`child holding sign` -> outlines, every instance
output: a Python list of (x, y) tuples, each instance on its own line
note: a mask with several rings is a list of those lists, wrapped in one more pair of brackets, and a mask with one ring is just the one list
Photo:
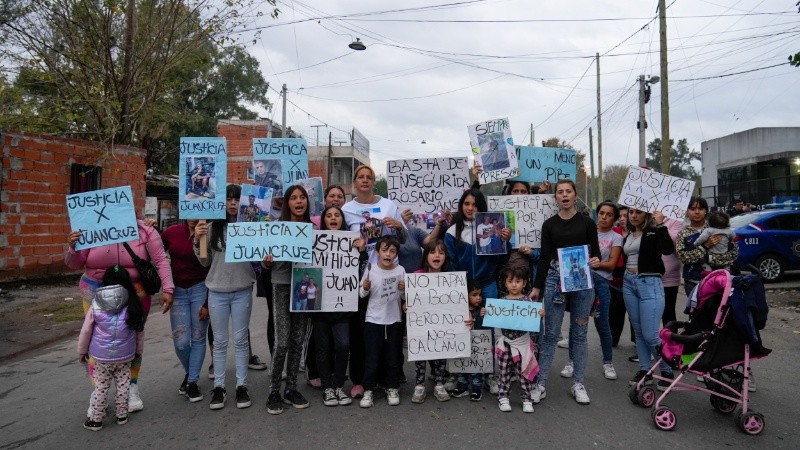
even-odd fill
[(374, 249), (378, 258), (377, 264), (369, 267), (362, 278), (359, 294), (360, 299), (369, 296), (364, 327), (365, 361), (364, 383), (365, 391), (360, 402), (361, 408), (369, 408), (373, 406), (373, 391), (377, 385), (377, 371), (382, 359), (387, 368), (387, 396), (389, 405), (395, 406), (400, 404), (399, 389), (401, 368), (402, 328), (400, 300), (405, 287), (405, 270), (395, 262), (401, 245), (397, 238), (386, 235), (379, 238)]
[[(450, 396), (444, 386), (446, 375), (446, 364), (445, 360), (435, 360), (431, 361), (415, 361), (416, 375), (416, 384), (412, 399), (412, 403), (423, 403), (426, 397), (424, 382), (425, 382), (425, 369), (428, 362), (430, 363), (435, 380), (434, 395), (441, 402), (450, 400)], [(443, 240), (438, 239), (425, 245), (423, 252), (423, 268), (418, 270), (414, 273), (435, 273), (449, 270), (449, 260)], [(402, 308), (405, 310), (405, 300)]]
[[(500, 372), (498, 397), (500, 410), (504, 412), (512, 411), (508, 395), (510, 388), (512, 375), (517, 375), (519, 379), (524, 413), (534, 413), (533, 404), (531, 397), (531, 391), (534, 379), (539, 370), (534, 351), (534, 345), (529, 332), (509, 329), (501, 329), (501, 334), (496, 338), (495, 351)], [(516, 265), (506, 268), (505, 273), (506, 300), (531, 301), (523, 292), (527, 288), (529, 277), (529, 271), (523, 266)], [(539, 316), (544, 317), (544, 309), (539, 309)]]
[[(484, 329), (483, 324), (483, 318), (486, 312), (486, 308), (482, 306), (485, 302), (483, 301), (481, 284), (471, 279), (468, 284), (468, 297), (470, 317), (464, 322), (473, 330), (479, 330)], [(458, 375), (457, 387), (454, 396), (460, 397), (469, 391), (470, 401), (480, 401), (482, 398), (482, 393), (484, 382), (483, 373), (462, 373)]]

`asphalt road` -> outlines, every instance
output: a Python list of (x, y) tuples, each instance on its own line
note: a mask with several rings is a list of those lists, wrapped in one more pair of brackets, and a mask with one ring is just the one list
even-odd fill
[[(559, 349), (547, 388), (547, 398), (535, 407), (535, 414), (523, 414), (516, 391), (512, 390), (513, 413), (500, 413), (495, 398), (487, 393), (479, 404), (463, 398), (440, 404), (430, 394), (426, 403), (418, 405), (410, 403), (412, 384), (401, 387), (402, 405), (390, 408), (381, 395), (373, 409), (365, 410), (354, 405), (332, 408), (322, 406), (320, 393), (302, 385), (301, 390), (312, 402), (310, 409), (290, 410), (279, 416), (268, 416), (265, 405), (268, 371), (249, 371), (249, 382), (254, 406), (238, 411), (233, 400), (233, 352), (230, 348), (228, 399), (225, 409), (212, 412), (208, 407), (212, 382), (203, 376), (200, 386), (206, 397), (202, 402), (190, 403), (176, 392), (183, 374), (171, 344), (168, 316), (155, 313), (147, 324), (147, 335), (140, 384), (145, 410), (131, 415), (128, 424), (119, 426), (107, 419), (103, 430), (93, 433), (82, 428), (91, 389), (84, 366), (77, 361), (74, 339), (68, 339), (34, 355), (0, 364), (0, 448), (143, 448), (275, 448), (282, 446), (313, 448), (360, 446), (390, 448), (524, 448), (539, 446), (547, 448), (626, 448), (647, 446), (657, 448), (716, 448), (731, 447), (798, 448), (800, 437), (800, 415), (795, 408), (800, 402), (797, 356), (800, 352), (800, 314), (792, 307), (774, 307), (762, 338), (774, 352), (767, 358), (753, 363), (758, 389), (752, 396), (752, 409), (766, 415), (766, 431), (759, 437), (744, 436), (734, 425), (732, 419), (713, 410), (706, 394), (679, 392), (665, 402), (677, 412), (678, 428), (671, 433), (655, 429), (648, 411), (628, 401), (628, 381), (637, 367), (626, 360), (634, 348), (626, 341), (615, 351), (615, 365), (621, 378), (613, 382), (603, 379), (598, 338), (590, 325), (590, 358), (586, 384), (592, 403), (588, 406), (577, 405), (569, 395), (570, 381), (557, 375), (566, 360), (566, 350)], [(255, 303), (251, 324), (254, 352), (267, 356), (265, 328), (267, 313), (263, 298)], [(406, 375), (413, 375), (413, 364), (405, 364)]]

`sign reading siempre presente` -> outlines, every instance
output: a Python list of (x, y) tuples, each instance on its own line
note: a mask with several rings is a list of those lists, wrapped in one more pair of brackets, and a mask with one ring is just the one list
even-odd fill
[(180, 219), (223, 219), (227, 216), (225, 210), (226, 202), (227, 151), (225, 138), (211, 137), (182, 137), (180, 141), (179, 162), (179, 194), (178, 202)]
[(666, 217), (680, 220), (684, 218), (695, 186), (695, 182), (646, 169), (640, 167), (630, 166), (623, 185), (619, 200), (619, 204), (651, 213), (659, 211)]
[(471, 352), (470, 331), (464, 322), (469, 317), (466, 272), (431, 273), (405, 274), (406, 311), (409, 361), (419, 361), (454, 358), (469, 357)]
[(313, 229), (311, 223), (275, 221), (277, 222), (254, 222), (228, 223), (226, 233), (226, 249), (225, 262), (262, 261), (266, 255), (272, 255), (275, 261), (303, 262), (308, 263), (312, 262)]
[(312, 263), (294, 263), (291, 296), (291, 311), (316, 312), (349, 312), (358, 310), (359, 266), (359, 251), (352, 243), (361, 236), (356, 232), (346, 231), (314, 230), (313, 235)]
[(468, 126), (468, 131), (472, 150), (483, 170), (479, 175), (479, 180), (482, 185), (511, 178), (519, 175), (517, 154), (514, 146), (508, 119), (503, 118), (491, 120)]
[(539, 302), (533, 302), (522, 300), (486, 299), (486, 313), (483, 320), (483, 326), (491, 328), (499, 328), (524, 331), (539, 332), (541, 319), (539, 311), (543, 308), (543, 303)]
[(419, 214), (428, 214), (448, 209), (455, 212), (458, 205), (458, 201), (464, 190), (468, 189), (470, 184), (468, 159), (464, 157), (448, 157), (442, 158), (396, 160), (387, 162), (387, 176), (388, 198), (398, 204), (400, 211), (409, 208), (413, 212)]
[(543, 147), (517, 146), (516, 150), (519, 162), (520, 175), (514, 178), (515, 181), (540, 182), (547, 180), (554, 183), (560, 179), (575, 179), (577, 167), (577, 152), (571, 149)]
[(471, 357), (465, 358), (447, 359), (447, 370), (452, 373), (494, 373), (494, 353), (491, 330), (471, 330)]
[(488, 211), (509, 211), (515, 216), (513, 232), (512, 245), (516, 249), (523, 245), (533, 248), (541, 248), (541, 230), (544, 221), (558, 212), (558, 206), (552, 194), (538, 194), (534, 195), (488, 196)]
[(80, 231), (81, 235), (75, 245), (76, 250), (86, 249), (109, 244), (131, 241), (139, 238), (138, 229), (132, 192), (130, 186), (118, 187), (67, 195), (66, 200), (71, 227), (73, 231)]

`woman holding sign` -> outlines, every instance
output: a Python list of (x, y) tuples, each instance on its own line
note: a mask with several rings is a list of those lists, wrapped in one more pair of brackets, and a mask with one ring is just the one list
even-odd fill
[(542, 227), (542, 246), (538, 269), (530, 297), (536, 301), (543, 292), (543, 302), (546, 313), (544, 336), (541, 353), (540, 370), (537, 384), (532, 388), (531, 397), (533, 403), (537, 403), (546, 396), (545, 386), (549, 370), (552, 365), (555, 351), (564, 315), (566, 301), (569, 300), (571, 317), (569, 335), (570, 344), (573, 348), (574, 383), (571, 389), (571, 394), (579, 404), (589, 404), (590, 400), (583, 384), (587, 355), (587, 336), (589, 313), (594, 300), (594, 289), (586, 289), (569, 292), (562, 292), (559, 264), (557, 260), (558, 249), (577, 246), (588, 246), (590, 257), (588, 264), (594, 270), (600, 266), (600, 251), (598, 241), (597, 227), (592, 219), (578, 212), (576, 208), (577, 195), (574, 182), (567, 179), (560, 179), (555, 186), (555, 199), (559, 209), (557, 214), (545, 221)]
[[(145, 318), (149, 314), (152, 297), (145, 292), (131, 256), (123, 244), (113, 244), (76, 251), (75, 246), (81, 236), (81, 231), (74, 231), (68, 235), (69, 249), (65, 259), (66, 265), (71, 269), (83, 269), (84, 272), (79, 282), (84, 311), (88, 311), (95, 292), (101, 285), (103, 275), (107, 269), (115, 265), (125, 268), (129, 274), (142, 304)], [(165, 314), (172, 306), (174, 286), (169, 261), (158, 232), (141, 220), (137, 220), (139, 239), (126, 243), (139, 258), (150, 261), (157, 269), (162, 285), (162, 310)], [(129, 394), (129, 412), (142, 411), (143, 406), (138, 387), (138, 376), (142, 362), (142, 354), (137, 354), (131, 364), (131, 384)], [(89, 371), (91, 376), (94, 365), (92, 360), (89, 360)]]

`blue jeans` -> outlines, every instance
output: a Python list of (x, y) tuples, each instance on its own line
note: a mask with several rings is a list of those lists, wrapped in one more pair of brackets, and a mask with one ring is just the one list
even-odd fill
[(484, 383), (484, 373), (459, 373), (457, 379), (457, 390), (465, 390), (469, 388), (471, 392), (482, 392)]
[[(603, 363), (612, 363), (613, 356), (611, 329), (609, 323), (609, 314), (611, 299), (611, 295), (609, 281), (593, 271), (592, 274), (595, 296), (600, 300), (599, 308), (597, 314), (594, 318), (595, 327), (600, 338), (601, 347), (602, 351)], [(569, 351), (570, 361), (573, 361), (573, 348), (570, 340)]]
[[(627, 311), (635, 333), (637, 353), (641, 370), (649, 370), (651, 366), (651, 356), (655, 358), (659, 357), (656, 347), (660, 344), (659, 332), (661, 328), (660, 324), (664, 308), (664, 292), (661, 278), (657, 276), (643, 276), (625, 271), (624, 275), (623, 294)], [(669, 366), (662, 362), (660, 367), (662, 371), (670, 371)]]
[(498, 291), (497, 284), (493, 279), (493, 281), (482, 287), (482, 302), (485, 306), (485, 301), (489, 298), (493, 298), (498, 299)]
[[(558, 340), (565, 311), (565, 302), (555, 302), (556, 297), (561, 295), (559, 284), (559, 270), (550, 266), (546, 280), (543, 300), (545, 312), (543, 339), (541, 352), (540, 371), (538, 377), (538, 383), (544, 386), (547, 380), (548, 373), (553, 361), (556, 345)], [(589, 289), (565, 293), (570, 303), (570, 317), (569, 338), (572, 349), (572, 357), (574, 368), (575, 382), (583, 384), (587, 355), (587, 341), (588, 317), (594, 298), (594, 289)]]
[(225, 387), (225, 373), (229, 334), (229, 318), (232, 324), (235, 358), (236, 386), (246, 386), (249, 355), (249, 341), (248, 337), (249, 325), (252, 308), (252, 287), (233, 292), (221, 292), (209, 291), (209, 308), (210, 320), (214, 336), (214, 346), (212, 356), (215, 378), (214, 387)]
[(208, 291), (203, 281), (186, 289), (175, 286), (173, 296), (173, 304), (170, 310), (170, 320), (174, 347), (177, 355), (185, 371), (188, 375), (188, 382), (198, 382), (206, 351), (205, 340), (209, 321), (199, 319), (199, 312), (206, 300)]

